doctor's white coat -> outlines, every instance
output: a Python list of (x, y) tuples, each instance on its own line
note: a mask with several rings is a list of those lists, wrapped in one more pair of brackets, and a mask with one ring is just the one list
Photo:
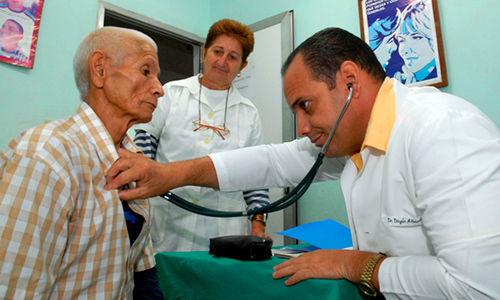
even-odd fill
[[(316, 178), (319, 181), (340, 179), (345, 201), (354, 245), (354, 249), (385, 253), (390, 257), (384, 260), (379, 271), (380, 290), (387, 299), (500, 299), (500, 285), (497, 281), (500, 276), (500, 132), (494, 123), (474, 106), (458, 97), (443, 93), (434, 88), (409, 88), (394, 81), (394, 90), (396, 97), (396, 117), (386, 152), (368, 147), (362, 152), (363, 166), (359, 172), (350, 158), (326, 158)], [(217, 170), (220, 188), (226, 190), (296, 185), (311, 167), (319, 151), (307, 138), (285, 144), (254, 147), (211, 156)]]

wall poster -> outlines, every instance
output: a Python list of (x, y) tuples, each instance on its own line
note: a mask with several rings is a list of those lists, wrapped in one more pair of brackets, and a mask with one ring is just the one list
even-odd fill
[(388, 76), (396, 79), (408, 86), (417, 86), (432, 85), (438, 87), (448, 86), (438, 10), (437, 0), (359, 0), (359, 10), (362, 39), (368, 43), (383, 66)]
[(6, 63), (32, 69), (34, 61), (39, 26), (42, 8), (44, 0), (0, 0), (0, 61)]

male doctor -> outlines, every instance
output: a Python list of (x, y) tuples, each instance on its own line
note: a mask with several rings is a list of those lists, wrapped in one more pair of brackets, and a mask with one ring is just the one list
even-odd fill
[(500, 131), (491, 120), (470, 103), (431, 87), (409, 88), (387, 77), (376, 57), (365, 42), (342, 29), (328, 28), (310, 37), (292, 53), (283, 67), (285, 95), (290, 108), (297, 115), (298, 135), (309, 138), (278, 145), (268, 145), (215, 154), (199, 159), (162, 165), (132, 153), (120, 151), (121, 157), (108, 172), (108, 188), (116, 188), (127, 182), (137, 181), (137, 189), (120, 192), (120, 197), (125, 200), (157, 195), (179, 186), (190, 184), (208, 186), (226, 191), (296, 185), (312, 165), (320, 148), (324, 144), (352, 88), (352, 99), (327, 149), (326, 158), (316, 177), (316, 181), (340, 179), (344, 196), (355, 250), (320, 250), (287, 260), (274, 268), (274, 278), (289, 277), (284, 284), (292, 285), (309, 278), (346, 279), (359, 284), (361, 290), (372, 297), (381, 294), (387, 299), (500, 299), (500, 151)]

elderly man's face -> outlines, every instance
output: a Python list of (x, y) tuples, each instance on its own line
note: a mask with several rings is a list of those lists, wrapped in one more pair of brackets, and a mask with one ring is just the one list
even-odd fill
[(161, 84), (158, 79), (160, 69), (156, 52), (151, 44), (144, 42), (134, 54), (130, 54), (125, 57), (122, 66), (109, 66), (109, 73), (104, 84), (104, 88), (108, 101), (124, 116), (131, 119), (133, 124), (149, 122), (152, 118), (152, 114), (157, 105), (157, 98), (163, 96), (163, 89)]
[(8, 20), (2, 25), (2, 27), (0, 30), (0, 39), (2, 44), (2, 48), (3, 48), (8, 51), (15, 51), (18, 45), (19, 41), (23, 39), (23, 35), (20, 30), (19, 25), (12, 21)]

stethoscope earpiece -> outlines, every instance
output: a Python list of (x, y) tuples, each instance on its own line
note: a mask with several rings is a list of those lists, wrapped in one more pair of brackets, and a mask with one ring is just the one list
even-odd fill
[(352, 88), (352, 84), (350, 83), (348, 83), (347, 86), (350, 91)]

